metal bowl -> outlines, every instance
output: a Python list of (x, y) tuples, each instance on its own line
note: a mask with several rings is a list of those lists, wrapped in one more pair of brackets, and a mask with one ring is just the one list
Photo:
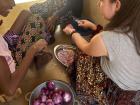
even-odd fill
[(63, 64), (64, 66), (68, 67), (69, 65), (64, 64), (58, 57), (57, 55), (60, 50), (63, 50), (68, 49), (74, 51), (76, 48), (74, 46), (70, 45), (65, 45), (61, 44), (54, 47), (54, 54), (57, 60)]
[[(78, 103), (76, 99), (76, 95), (74, 91), (71, 86), (64, 82), (56, 80), (52, 80), (53, 83), (54, 81), (54, 83), (56, 87), (56, 88), (60, 89), (64, 89), (62, 90), (69, 92), (71, 94), (72, 98), (71, 102), (68, 104), (66, 105), (76, 105), (74, 104)], [(29, 102), (29, 105), (32, 105), (33, 101), (38, 97), (42, 88), (46, 86), (46, 82), (47, 83), (51, 81), (47, 81), (39, 85), (32, 91)]]

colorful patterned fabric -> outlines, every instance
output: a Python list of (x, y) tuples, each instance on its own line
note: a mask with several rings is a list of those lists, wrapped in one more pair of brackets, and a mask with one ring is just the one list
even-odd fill
[(4, 38), (8, 44), (9, 49), (12, 51), (16, 51), (16, 49), (17, 43), (19, 39), (19, 35), (16, 34), (12, 31), (7, 31), (7, 32), (4, 36)]
[[(49, 19), (47, 18), (53, 15), (53, 13), (55, 13), (60, 10), (63, 9), (64, 5), (65, 7), (66, 5), (67, 0), (46, 0), (46, 1), (42, 3), (38, 3), (33, 5), (30, 7), (30, 11), (34, 14), (37, 14), (41, 16), (44, 20)], [(56, 25), (61, 24), (62, 29), (63, 28), (73, 19), (72, 12), (70, 9), (67, 13), (64, 13), (64, 15), (59, 17), (55, 24)]]
[(16, 52), (14, 53), (14, 57), (16, 61), (17, 66), (19, 66), (19, 65), (21, 62), (26, 53), (26, 52), (29, 48), (30, 46), (34, 44), (34, 43), (40, 39), (44, 38), (45, 34), (46, 34), (45, 29), (45, 25), (43, 20), (40, 16), (36, 15), (31, 15), (33, 16), (29, 17), (28, 21), (20, 35), (19, 38), (18, 44), (16, 48)]
[(74, 85), (77, 95), (77, 96), (81, 104), (82, 105), (140, 105), (140, 91), (125, 91), (121, 89), (112, 81), (108, 78), (102, 70), (100, 64), (100, 58), (97, 58), (91, 57), (83, 53), (79, 50), (77, 50), (76, 54), (75, 61), (67, 70), (69, 73), (72, 81), (72, 85), (75, 84), (75, 87)]
[(47, 19), (48, 17), (54, 15), (52, 14), (59, 10), (65, 5), (66, 5), (66, 1), (68, 0), (46, 0), (46, 1), (42, 3), (38, 3), (31, 6), (30, 9), (33, 14), (39, 14), (39, 15), (43, 17), (41, 18)]
[(84, 102), (84, 101), (81, 100), (83, 104), (84, 105), (92, 105), (91, 103), (95, 102), (99, 104), (100, 105), (105, 105), (105, 99), (103, 95), (103, 90), (106, 84), (105, 85), (106, 76), (101, 70), (100, 62), (100, 58), (94, 58), (90, 56), (88, 56), (80, 51), (77, 51), (77, 55), (76, 70), (77, 75), (76, 80), (76, 91), (78, 95), (83, 96), (89, 97), (89, 96), (93, 98), (90, 98), (90, 101), (89, 98), (87, 98), (88, 100)]

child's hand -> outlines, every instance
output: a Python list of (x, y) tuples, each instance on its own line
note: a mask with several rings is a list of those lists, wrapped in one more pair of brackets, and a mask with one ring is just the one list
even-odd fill
[(70, 35), (74, 30), (75, 32), (75, 30), (71, 24), (67, 25), (63, 30), (66, 34)]
[(85, 28), (85, 29), (89, 28), (95, 30), (96, 30), (97, 26), (96, 28), (96, 25), (91, 22), (87, 20), (79, 20), (78, 22), (78, 26)]
[(36, 53), (41, 51), (47, 46), (47, 42), (43, 39), (38, 40), (35, 44), (32, 45), (30, 49), (32, 50), (32, 52)]

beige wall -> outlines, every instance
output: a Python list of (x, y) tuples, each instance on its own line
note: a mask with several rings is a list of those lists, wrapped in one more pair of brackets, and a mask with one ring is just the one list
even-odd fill
[(104, 20), (99, 11), (99, 9), (97, 5), (98, 0), (84, 0), (84, 14), (83, 12), (84, 16), (86, 16), (93, 19), (93, 21), (94, 19), (96, 23), (99, 24), (104, 25), (108, 22)]
[[(93, 21), (94, 19), (96, 23), (99, 24), (104, 25), (106, 22), (102, 17), (100, 13), (99, 12), (99, 8), (97, 6), (97, 1), (99, 0), (84, 0), (84, 12), (83, 14), (88, 17), (93, 18)], [(30, 2), (32, 3), (19, 4), (15, 6), (13, 10), (11, 10), (11, 13), (7, 16), (9, 17), (4, 18), (1, 16), (0, 15), (0, 19), (3, 19), (4, 22), (2, 26), (0, 26), (0, 34), (4, 34), (10, 27), (15, 20), (17, 15), (21, 12), (20, 11), (26, 8), (26, 9), (35, 2)], [(43, 0), (36, 0), (39, 1), (45, 1)]]
[(3, 23), (0, 27), (0, 35), (2, 35), (6, 32), (8, 31), (6, 30), (10, 30), (9, 29), (13, 23), (20, 12), (25, 9), (28, 9), (30, 6), (37, 2), (41, 2), (44, 0), (36, 0), (36, 2), (35, 1), (35, 0), (33, 1), (35, 2), (25, 3), (17, 4), (10, 12), (8, 16), (6, 17), (4, 17), (0, 16), (0, 19), (3, 19)]

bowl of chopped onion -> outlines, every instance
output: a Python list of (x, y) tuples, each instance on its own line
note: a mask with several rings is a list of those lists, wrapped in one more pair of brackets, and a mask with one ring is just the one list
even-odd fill
[(57, 60), (63, 64), (63, 65), (67, 67), (71, 65), (72, 64), (74, 60), (75, 50), (76, 48), (74, 46), (70, 45), (66, 45), (60, 44), (62, 45), (58, 45), (54, 47), (54, 54)]

